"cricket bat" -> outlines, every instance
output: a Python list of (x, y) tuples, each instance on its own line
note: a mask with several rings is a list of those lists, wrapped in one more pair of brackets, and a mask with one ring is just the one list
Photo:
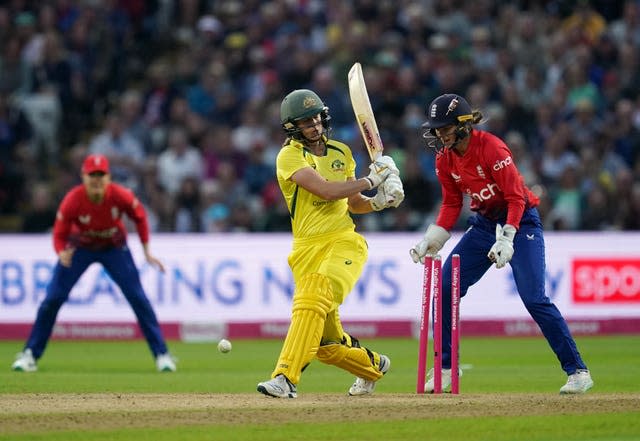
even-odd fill
[(355, 115), (357, 123), (372, 162), (382, 155), (383, 149), (383, 145), (371, 106), (363, 75), (361, 64), (357, 61), (351, 68), (348, 74), (348, 82), (350, 98)]
[[(373, 163), (383, 154), (383, 144), (371, 106), (363, 75), (361, 64), (357, 61), (351, 68), (348, 74), (348, 82), (350, 98), (358, 126), (371, 160)], [(390, 203), (395, 200), (390, 196), (385, 194), (385, 199)], [(378, 191), (384, 192), (384, 187), (380, 186)]]

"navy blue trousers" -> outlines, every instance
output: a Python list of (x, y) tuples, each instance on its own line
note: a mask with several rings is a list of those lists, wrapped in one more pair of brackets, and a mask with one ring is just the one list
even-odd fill
[[(562, 368), (568, 375), (572, 374), (578, 369), (586, 369), (569, 329), (562, 315), (545, 293), (545, 248), (542, 224), (536, 208), (525, 210), (519, 229), (514, 238), (514, 254), (510, 263), (518, 292), (525, 307), (542, 332), (558, 359)], [(470, 227), (455, 246), (443, 265), (442, 280), (443, 368), (451, 368), (451, 254), (460, 254), (461, 278), (460, 284), (461, 297), (467, 295), (467, 290), (485, 274), (493, 264), (486, 256), (495, 242), (495, 234), (496, 222), (479, 215), (473, 215), (469, 221)]]
[(33, 356), (37, 359), (41, 357), (50, 338), (59, 310), (68, 299), (71, 290), (81, 276), (92, 263), (100, 263), (121, 290), (136, 315), (140, 327), (154, 357), (167, 352), (167, 347), (161, 332), (157, 318), (151, 305), (143, 290), (138, 270), (127, 246), (112, 248), (98, 251), (79, 248), (74, 252), (71, 267), (66, 267), (61, 265), (59, 261), (55, 266), (51, 280), (47, 288), (46, 296), (38, 308), (36, 319), (25, 347), (32, 350)]

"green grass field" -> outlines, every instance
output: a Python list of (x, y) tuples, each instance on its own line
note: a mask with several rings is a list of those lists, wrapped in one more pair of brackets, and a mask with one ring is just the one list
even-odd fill
[(0, 440), (188, 440), (410, 440), (479, 440), (640, 440), (640, 336), (577, 337), (578, 346), (592, 373), (596, 386), (586, 396), (559, 396), (558, 389), (567, 379), (543, 338), (462, 338), (461, 362), (464, 369), (460, 396), (415, 395), (417, 340), (408, 339), (382, 339), (363, 343), (392, 357), (392, 366), (371, 397), (346, 397), (353, 375), (314, 361), (303, 375), (297, 400), (277, 400), (262, 396), (255, 391), (256, 383), (269, 377), (282, 343), (278, 340), (235, 340), (232, 353), (218, 354), (215, 343), (170, 343), (170, 349), (178, 359), (178, 373), (157, 373), (145, 342), (51, 342), (36, 374), (11, 372), (10, 365), (23, 342), (0, 342), (0, 360), (6, 367), (0, 370)]

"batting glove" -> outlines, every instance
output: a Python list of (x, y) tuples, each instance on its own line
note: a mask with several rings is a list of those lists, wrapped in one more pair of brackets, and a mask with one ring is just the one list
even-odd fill
[(391, 174), (379, 189), (379, 193), (381, 189), (386, 197), (386, 202), (388, 207), (392, 207), (397, 208), (401, 203), (404, 199), (405, 193), (404, 195), (403, 185), (398, 175)]
[(376, 159), (373, 163), (378, 171), (385, 168), (390, 170), (391, 174), (395, 174), (395, 175), (399, 176), (399, 170), (394, 161), (390, 156), (383, 155)]
[(390, 174), (386, 180), (378, 188), (376, 195), (370, 199), (371, 208), (375, 211), (380, 211), (386, 208), (391, 208), (389, 207), (397, 208), (404, 199), (404, 192), (401, 180), (397, 175)]
[(410, 250), (410, 255), (415, 264), (419, 262), (424, 263), (424, 257), (427, 255), (433, 256), (437, 254), (451, 236), (449, 232), (443, 228), (435, 224), (431, 224), (426, 231), (423, 239)]
[(490, 250), (487, 256), (491, 261), (496, 263), (496, 268), (502, 268), (510, 261), (514, 253), (513, 240), (516, 233), (516, 228), (508, 223), (502, 226), (498, 223), (496, 226), (496, 241)]
[(387, 199), (385, 194), (382, 190), (382, 186), (380, 186), (376, 194), (371, 198), (369, 200), (371, 207), (374, 211), (380, 211), (388, 207)]
[(369, 167), (370, 171), (369, 175), (365, 177), (369, 182), (369, 190), (377, 187), (383, 182), (384, 182), (391, 173), (389, 169), (385, 167), (379, 167), (381, 168), (376, 167), (376, 163), (372, 163)]

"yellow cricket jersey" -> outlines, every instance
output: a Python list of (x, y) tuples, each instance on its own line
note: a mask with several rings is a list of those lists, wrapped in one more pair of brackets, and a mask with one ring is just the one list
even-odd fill
[(289, 208), (294, 239), (300, 239), (330, 233), (349, 231), (355, 231), (355, 225), (348, 210), (347, 198), (330, 201), (321, 198), (300, 187), (291, 180), (291, 176), (297, 171), (305, 167), (312, 167), (328, 181), (345, 181), (349, 178), (355, 178), (355, 169), (356, 165), (350, 148), (346, 144), (333, 140), (327, 140), (326, 156), (316, 156), (304, 148), (300, 142), (292, 140), (282, 148), (277, 157), (277, 177), (280, 188)]

